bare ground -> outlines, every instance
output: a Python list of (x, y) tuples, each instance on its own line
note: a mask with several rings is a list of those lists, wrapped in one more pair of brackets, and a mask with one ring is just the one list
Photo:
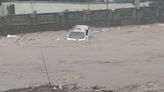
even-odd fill
[(92, 28), (91, 36), (89, 41), (81, 42), (74, 42), (65, 40), (66, 31), (60, 31), (56, 32), (54, 31), (23, 34), (18, 35), (23, 39), (12, 38), (0, 37), (0, 90), (2, 91), (10, 89), (19, 88), (24, 88), (28, 87), (33, 86), (43, 85), (47, 83), (47, 80), (41, 57), (41, 53), (43, 53), (45, 60), (47, 64), (51, 82), (54, 84), (60, 84), (62, 85), (72, 83), (78, 83), (78, 86), (85, 88), (90, 88), (96, 85), (100, 86), (106, 89), (114, 90), (116, 92), (164, 92), (164, 32), (164, 24), (152, 24), (154, 25), (133, 26), (129, 26), (114, 28), (110, 28), (109, 30), (105, 30), (105, 28)]

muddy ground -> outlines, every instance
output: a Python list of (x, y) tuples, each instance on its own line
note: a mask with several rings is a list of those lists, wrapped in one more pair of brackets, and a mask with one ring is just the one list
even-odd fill
[(32, 87), (47, 84), (47, 79), (44, 67), (41, 56), (42, 53), (44, 57), (48, 68), (51, 83), (59, 86), (59, 84), (63, 85), (73, 83), (78, 83), (78, 86), (85, 89), (90, 88), (96, 85), (101, 87), (107, 90), (114, 90), (117, 92), (164, 92), (164, 24), (152, 24), (154, 25), (130, 26), (120, 27), (107, 29), (103, 28), (92, 28), (91, 36), (89, 41), (81, 42), (72, 41), (68, 41), (64, 38), (66, 38), (67, 31), (56, 31), (42, 32), (22, 34), (18, 34), (19, 38), (14, 38), (0, 37), (0, 91), (4, 92), (3, 91), (16, 88), (21, 88)]

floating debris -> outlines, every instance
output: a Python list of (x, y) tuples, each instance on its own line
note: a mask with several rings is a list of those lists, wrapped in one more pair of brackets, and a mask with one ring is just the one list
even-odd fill
[(7, 38), (15, 38), (19, 39), (20, 37), (21, 36), (13, 35), (7, 35)]

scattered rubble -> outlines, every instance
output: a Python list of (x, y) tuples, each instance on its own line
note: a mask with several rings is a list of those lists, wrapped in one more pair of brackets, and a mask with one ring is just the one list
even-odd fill
[(96, 85), (96, 86), (89, 88), (81, 88), (77, 87), (77, 83), (73, 83), (75, 84), (63, 85), (56, 85), (58, 86), (54, 85), (50, 85), (52, 86), (47, 85), (43, 85), (36, 87), (30, 87), (18, 89), (13, 89), (6, 91), (3, 92), (115, 92), (111, 90), (102, 90), (104, 89), (101, 89), (105, 87), (100, 87)]

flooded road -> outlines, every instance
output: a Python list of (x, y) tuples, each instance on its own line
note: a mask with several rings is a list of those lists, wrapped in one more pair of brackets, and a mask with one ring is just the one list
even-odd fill
[(159, 24), (153, 24), (155, 25), (134, 26), (130, 26), (114, 28), (110, 28), (107, 32), (102, 28), (92, 28), (91, 37), (90, 41), (82, 42), (76, 42), (64, 40), (68, 32), (64, 31), (60, 31), (56, 32), (55, 31), (20, 34), (23, 39), (21, 40), (3, 37), (1, 37), (0, 42), (0, 90), (4, 90), (23, 87), (42, 85), (47, 83), (47, 80), (41, 57), (41, 53), (43, 53), (48, 69), (50, 75), (50, 79), (53, 84), (59, 84), (78, 83), (79, 86), (84, 87), (89, 87), (97, 85), (104, 86), (111, 89), (116, 89), (127, 85), (140, 84), (150, 81), (162, 81), (164, 77), (164, 61), (164, 47), (163, 49), (164, 43), (164, 33), (164, 29), (163, 25)]

